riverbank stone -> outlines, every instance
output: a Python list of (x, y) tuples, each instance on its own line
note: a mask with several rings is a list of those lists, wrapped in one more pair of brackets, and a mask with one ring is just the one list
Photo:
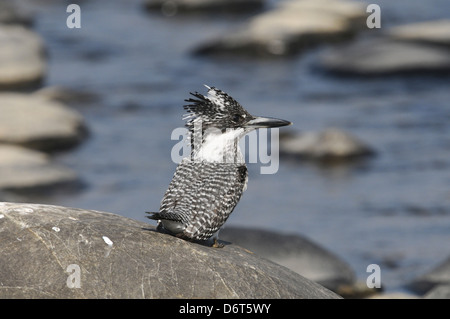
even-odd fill
[(275, 56), (287, 56), (307, 49), (322, 43), (327, 43), (339, 41), (350, 38), (361, 29), (362, 20), (365, 15), (365, 9), (363, 4), (348, 1), (328, 0), (304, 0), (283, 2), (274, 9), (257, 15), (251, 18), (244, 24), (202, 44), (193, 52), (197, 54), (237, 54), (266, 57)]
[(232, 242), (276, 263), (286, 267), (307, 278), (316, 282), (333, 291), (337, 291), (343, 286), (350, 286), (356, 283), (356, 275), (350, 266), (340, 258), (326, 249), (306, 238), (297, 234), (282, 234), (267, 230), (246, 228), (240, 227), (228, 226), (223, 228), (220, 233), (220, 238), (226, 241)]
[(19, 25), (4, 25), (0, 24), (0, 41), (1, 45), (0, 56), (0, 89), (14, 89), (30, 87), (38, 85), (45, 77), (47, 65), (46, 60), (44, 43), (40, 36), (36, 33)]
[(388, 33), (388, 36), (395, 40), (404, 41), (408, 41), (418, 43), (439, 45), (443, 46), (450, 47), (450, 19), (443, 19), (439, 20), (420, 22), (397, 26), (390, 29)]
[(50, 157), (45, 153), (17, 146), (11, 145), (0, 144), (0, 190), (19, 193), (46, 192), (52, 189), (60, 189), (63, 187), (72, 187), (79, 183), (76, 173), (70, 169), (54, 163)]
[(35, 149), (46, 151), (53, 151), (73, 147), (82, 141), (86, 135), (87, 129), (82, 116), (76, 111), (59, 102), (53, 101), (37, 95), (31, 94), (7, 93), (0, 93), (0, 112), (2, 116), (0, 118), (0, 143), (15, 144)]
[(336, 161), (351, 160), (364, 157), (369, 157), (375, 155), (375, 151), (369, 145), (349, 133), (337, 128), (329, 128), (322, 131), (317, 132), (293, 133), (289, 133), (280, 139), (280, 153), (286, 155), (299, 157), (305, 159), (324, 161)]
[(251, 252), (234, 244), (227, 244), (224, 248), (218, 249), (190, 242), (156, 231), (151, 225), (110, 213), (57, 206), (34, 204), (0, 203), (0, 241), (2, 245), (0, 252), (0, 298), (259, 298), (340, 298), (338, 295), (286, 268), (262, 258)]
[(332, 73), (345, 75), (368, 76), (377, 76), (407, 74), (420, 74), (424, 73), (435, 74), (446, 74), (450, 73), (450, 49), (446, 47), (417, 43), (406, 41), (400, 41), (387, 37), (378, 37), (357, 41), (345, 46), (331, 49), (323, 53), (320, 58), (320, 64), (323, 69)]

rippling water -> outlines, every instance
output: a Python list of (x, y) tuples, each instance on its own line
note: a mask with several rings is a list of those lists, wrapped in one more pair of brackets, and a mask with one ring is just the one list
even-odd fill
[[(84, 115), (91, 131), (91, 137), (78, 148), (58, 156), (57, 160), (73, 168), (88, 185), (80, 193), (37, 199), (44, 202), (113, 212), (143, 221), (145, 210), (156, 210), (176, 167), (170, 159), (170, 150), (176, 142), (170, 139), (172, 129), (183, 126), (181, 107), (190, 90), (204, 92), (203, 83), (216, 86), (228, 92), (254, 114), (283, 118), (295, 122), (291, 129), (297, 131), (321, 130), (331, 126), (341, 128), (357, 136), (376, 149), (378, 156), (363, 162), (332, 167), (325, 167), (281, 157), (279, 171), (273, 175), (259, 174), (260, 164), (249, 164), (250, 179), (247, 191), (227, 224), (266, 228), (277, 231), (303, 234), (331, 250), (350, 263), (361, 279), (365, 281), (367, 264), (377, 263), (382, 267), (382, 283), (388, 289), (394, 289), (427, 270), (450, 255), (450, 76), (392, 76), (385, 78), (340, 78), (318, 72), (315, 66), (321, 47), (304, 54), (285, 59), (264, 60), (194, 57), (190, 53), (197, 45), (222, 33), (243, 20), (244, 16), (176, 16), (171, 18), (145, 12), (138, 1), (81, 1), (82, 29), (68, 29), (65, 24), (67, 4), (41, 0), (36, 7), (37, 17), (35, 28), (45, 39), (49, 53), (49, 72), (45, 85), (56, 85), (95, 94), (96, 99), (73, 104)], [(450, 6), (448, 1), (387, 1), (378, 1), (382, 9), (382, 28), (403, 23), (448, 17)]]

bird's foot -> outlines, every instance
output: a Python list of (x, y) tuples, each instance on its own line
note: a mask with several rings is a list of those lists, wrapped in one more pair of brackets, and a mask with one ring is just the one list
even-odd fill
[(223, 248), (225, 245), (221, 243), (218, 242), (220, 241), (216, 238), (214, 238), (214, 241), (211, 247), (216, 248)]

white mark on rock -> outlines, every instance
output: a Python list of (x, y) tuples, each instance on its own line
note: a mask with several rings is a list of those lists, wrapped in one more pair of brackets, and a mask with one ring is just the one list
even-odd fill
[(53, 229), (52, 230), (56, 231), (54, 232), (59, 232), (60, 230), (60, 228), (55, 226), (51, 228)]
[(107, 245), (111, 247), (113, 244), (113, 243), (108, 237), (104, 236), (102, 236), (103, 239)]
[(4, 218), (5, 216), (6, 215), (0, 214), (0, 219)]
[(105, 258), (109, 257), (110, 253), (112, 249), (113, 243), (108, 237), (104, 236), (102, 236), (103, 239), (108, 246), (105, 248), (105, 252), (104, 256)]
[(72, 217), (68, 217), (69, 219), (74, 220), (79, 220), (76, 218)]
[(82, 234), (79, 234), (80, 238), (81, 237), (79, 241), (79, 242), (83, 242), (84, 244), (88, 244), (89, 242), (87, 238)]
[(24, 229), (29, 227), (30, 226), (26, 223), (22, 221), (19, 221), (18, 223), (21, 227), (21, 229)]

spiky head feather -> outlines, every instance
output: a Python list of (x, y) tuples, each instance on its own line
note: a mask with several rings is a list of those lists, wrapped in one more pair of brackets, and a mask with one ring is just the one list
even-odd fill
[(187, 112), (183, 119), (187, 120), (186, 127), (193, 133), (195, 124), (201, 121), (202, 131), (212, 127), (222, 130), (229, 128), (236, 128), (252, 118), (253, 118), (236, 100), (224, 92), (214, 87), (205, 86), (209, 89), (207, 95), (205, 96), (197, 92), (193, 93), (189, 93), (195, 98), (191, 98), (184, 100), (190, 104), (184, 105), (184, 108)]

